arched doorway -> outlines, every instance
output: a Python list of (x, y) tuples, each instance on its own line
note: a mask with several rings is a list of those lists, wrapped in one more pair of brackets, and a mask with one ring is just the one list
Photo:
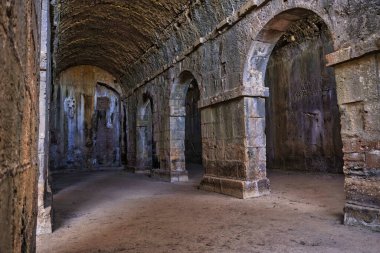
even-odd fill
[(121, 126), (122, 118), (120, 113), (121, 109), (120, 96), (116, 90), (105, 84), (101, 83), (97, 83), (95, 90), (95, 102), (94, 125), (94, 161), (98, 167), (119, 167), (121, 164), (121, 157), (120, 153), (121, 145)]
[(202, 147), (201, 124), (201, 118), (200, 111), (198, 107), (198, 102), (200, 98), (200, 93), (197, 82), (194, 78), (188, 86), (185, 102), (186, 107), (185, 126), (185, 157), (186, 169), (188, 172), (190, 178), (196, 177), (200, 177), (203, 172), (202, 163)]
[(201, 115), (198, 106), (198, 102), (201, 96), (198, 83), (193, 74), (188, 71), (183, 71), (175, 81), (171, 92), (170, 103), (170, 120), (171, 142), (171, 155), (170, 159), (171, 171), (171, 181), (187, 181), (190, 174), (190, 178), (198, 178), (200, 179), (203, 173), (202, 162), (202, 148), (201, 125)]
[(154, 132), (153, 125), (153, 99), (148, 93), (144, 93), (137, 109), (136, 126), (136, 166), (135, 173), (145, 173), (149, 174), (156, 164), (157, 159), (155, 159), (156, 155), (156, 151), (155, 146), (153, 132)]
[(278, 40), (269, 58), (265, 76), (265, 86), (269, 88), (269, 97), (266, 101), (266, 127), (267, 149), (267, 169), (275, 169), (296, 170), (318, 172), (343, 173), (342, 144), (340, 133), (340, 115), (337, 100), (335, 76), (332, 68), (326, 67), (324, 56), (333, 51), (331, 39), (327, 26), (317, 14), (312, 14), (291, 25), (285, 33)]
[[(256, 121), (266, 123), (259, 126), (249, 126), (255, 130), (255, 135), (263, 139), (263, 147), (259, 150), (265, 150), (266, 159), (258, 158), (253, 159), (254, 163), (262, 165), (260, 171), (266, 173), (268, 169), (280, 169), (319, 172), (327, 172), (342, 173), (342, 142), (340, 134), (340, 118), (336, 93), (335, 75), (333, 69), (326, 67), (325, 55), (333, 51), (331, 35), (325, 22), (316, 14), (309, 10), (297, 8), (280, 13), (266, 24), (253, 41), (245, 67), (244, 74), (244, 86), (262, 91), (261, 95), (249, 98), (253, 104), (250, 109)], [(341, 180), (342, 197), (341, 201), (344, 202), (343, 191), (343, 180)]]

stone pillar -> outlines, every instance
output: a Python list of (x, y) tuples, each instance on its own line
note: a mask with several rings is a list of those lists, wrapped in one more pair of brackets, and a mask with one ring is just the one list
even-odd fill
[(48, 0), (43, 0), (42, 5), (41, 28), (40, 78), (39, 103), (39, 137), (38, 146), (39, 168), (38, 191), (38, 205), (37, 228), (37, 234), (46, 234), (52, 232), (52, 217), (51, 219), (52, 194), (49, 182), (48, 164), (49, 158), (49, 112), (50, 90), (51, 83), (50, 46), (50, 4)]
[(153, 146), (152, 139), (153, 135), (152, 128), (152, 120), (153, 114), (150, 100), (141, 103), (138, 107), (136, 118), (136, 166), (134, 172), (141, 174), (151, 174), (153, 160), (152, 153), (152, 144)]
[[(185, 116), (186, 112), (184, 110), (170, 110), (172, 111), (169, 119), (170, 123), (170, 160), (169, 158), (170, 164), (169, 163), (170, 171), (170, 182), (179, 182), (188, 181), (188, 173), (186, 169), (185, 154)], [(181, 107), (183, 109), (186, 107)]]
[(249, 197), (256, 197), (270, 193), (269, 192), (269, 181), (266, 175), (266, 146), (265, 123), (265, 97), (244, 97), (244, 118), (245, 124), (246, 146), (247, 158), (248, 160), (247, 177), (252, 183), (252, 187), (254, 187), (250, 193), (247, 193)]
[(335, 69), (337, 84), (338, 101), (341, 113), (342, 135), (344, 158), (345, 188), (346, 198), (346, 202), (344, 210), (344, 223), (348, 225), (360, 225), (376, 231), (380, 231), (380, 78), (379, 74), (380, 68), (380, 53), (374, 53), (356, 58), (352, 57), (346, 57), (348, 52), (354, 53), (353, 48), (349, 48), (332, 53), (327, 57), (330, 65), (336, 64)]
[(186, 97), (189, 86), (192, 81), (195, 81), (195, 77), (190, 73), (185, 71), (181, 73), (174, 83), (170, 94), (169, 103), (169, 110), (163, 113), (163, 117), (167, 117), (168, 121), (165, 129), (167, 144), (164, 148), (168, 151), (165, 153), (167, 164), (161, 163), (161, 169), (154, 172), (156, 177), (158, 177), (162, 180), (173, 182), (184, 182), (188, 181), (188, 171), (186, 170), (185, 151), (185, 134), (186, 128), (185, 124), (186, 120)]
[(269, 181), (266, 177), (265, 110), (265, 97), (267, 91), (256, 94), (258, 92), (238, 88), (219, 97), (208, 101), (202, 101), (201, 105), (202, 127), (202, 135), (203, 165), (205, 170), (205, 174), (201, 184), (201, 189), (220, 193), (244, 199), (246, 198), (262, 196), (270, 193), (269, 186)]

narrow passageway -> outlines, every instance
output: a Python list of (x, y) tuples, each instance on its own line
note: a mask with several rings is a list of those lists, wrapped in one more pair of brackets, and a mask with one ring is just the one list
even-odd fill
[(56, 175), (55, 187), (57, 191), (54, 197), (56, 210), (55, 216), (57, 227), (53, 234), (38, 237), (38, 253), (81, 252), (377, 252), (378, 235), (359, 228), (346, 227), (342, 225), (341, 208), (344, 202), (343, 188), (343, 176), (329, 174), (271, 171), (272, 194), (266, 197), (246, 200), (241, 200), (218, 194), (197, 190), (199, 177), (193, 177), (189, 182), (172, 184), (157, 181), (141, 175), (131, 174), (122, 171), (82, 173)]

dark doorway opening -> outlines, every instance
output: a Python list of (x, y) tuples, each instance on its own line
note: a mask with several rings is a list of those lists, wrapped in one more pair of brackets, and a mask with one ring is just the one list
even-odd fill
[(286, 33), (280, 37), (273, 50), (269, 59), (266, 71), (265, 84), (270, 89), (270, 96), (266, 101), (267, 169), (293, 170), (316, 172), (343, 173), (342, 144), (340, 130), (340, 115), (337, 100), (335, 76), (333, 68), (326, 67), (324, 56), (333, 50), (330, 35), (324, 22), (315, 14), (300, 20), (291, 25)]
[(186, 95), (185, 103), (186, 107), (185, 126), (185, 157), (186, 167), (191, 178), (194, 175), (203, 174), (202, 159), (202, 147), (201, 124), (201, 118), (200, 111), (198, 107), (198, 102), (200, 99), (200, 93), (197, 82), (194, 78), (189, 84)]

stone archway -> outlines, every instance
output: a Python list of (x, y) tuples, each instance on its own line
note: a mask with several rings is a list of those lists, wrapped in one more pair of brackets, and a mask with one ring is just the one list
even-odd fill
[(198, 103), (200, 99), (200, 91), (197, 83), (195, 79), (193, 79), (188, 86), (186, 94), (185, 103), (185, 159), (186, 169), (188, 172), (190, 178), (197, 178), (203, 174), (202, 161), (202, 152), (201, 117), (201, 113), (199, 108)]
[(148, 93), (144, 93), (137, 109), (136, 124), (136, 164), (135, 173), (145, 173), (149, 174), (153, 168), (153, 154), (154, 150), (153, 143), (153, 102), (152, 98)]
[(106, 84), (98, 82), (95, 88), (95, 98), (94, 129), (94, 157), (93, 161), (96, 161), (96, 165), (100, 167), (119, 167), (121, 164), (121, 138), (122, 134), (121, 129), (122, 116), (121, 109), (120, 94), (112, 87)]
[[(243, 76), (243, 83), (245, 88), (263, 91), (261, 95), (245, 97), (248, 114), (247, 133), (253, 132), (252, 136), (247, 136), (248, 140), (260, 155), (256, 156), (250, 161), (262, 174), (266, 175), (268, 165), (277, 168), (283, 166), (287, 168), (314, 171), (343, 172), (342, 149), (342, 139), (340, 135), (340, 116), (338, 108), (334, 70), (326, 67), (325, 56), (333, 51), (332, 37), (326, 24), (317, 14), (309, 10), (297, 8), (280, 13), (266, 24), (252, 43), (245, 66)], [(311, 28), (310, 34), (304, 29)], [(286, 50), (292, 52), (286, 56)], [(292, 152), (298, 149), (301, 152)], [(324, 168), (316, 168), (320, 165)], [(273, 62), (277, 59), (282, 61)]]
[[(202, 161), (200, 119), (200, 114), (197, 103), (200, 97), (199, 85), (196, 79), (192, 73), (188, 71), (183, 71), (175, 81), (171, 90), (169, 105), (170, 107), (170, 165), (171, 181), (188, 181), (188, 172), (186, 168), (186, 159), (188, 163), (192, 160), (191, 156), (197, 156), (198, 161)], [(198, 117), (197, 119), (187, 117), (186, 110), (191, 110), (196, 111), (193, 116)], [(193, 94), (189, 94), (194, 90), (194, 97), (188, 98)], [(193, 124), (193, 130), (189, 130), (190, 124)], [(190, 152), (189, 148), (192, 148), (194, 152)], [(192, 100), (191, 105), (189, 103), (190, 98)], [(197, 138), (193, 136), (197, 134)]]
[(266, 131), (267, 169), (282, 169), (314, 172), (343, 173), (342, 139), (340, 133), (340, 116), (336, 92), (336, 83), (334, 69), (326, 66), (325, 55), (333, 51), (332, 38), (325, 22), (316, 14), (312, 14), (291, 24), (286, 33), (281, 36), (273, 50), (269, 59), (264, 80), (265, 85), (269, 88), (269, 97), (266, 101)]

